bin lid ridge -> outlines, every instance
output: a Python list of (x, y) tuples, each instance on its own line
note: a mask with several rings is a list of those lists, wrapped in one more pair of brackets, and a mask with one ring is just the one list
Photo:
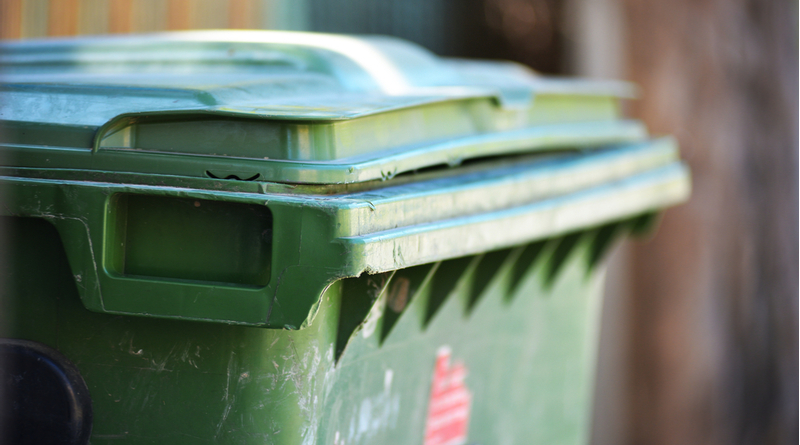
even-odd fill
[[(291, 69), (296, 72), (316, 72), (333, 75), (352, 91), (374, 90), (393, 95), (406, 94), (413, 89), (436, 86), (479, 85), (501, 88), (505, 86), (517, 87), (546, 88), (551, 82), (544, 82), (529, 69), (511, 62), (478, 61), (441, 58), (410, 42), (386, 36), (354, 36), (305, 32), (246, 30), (209, 30), (99, 37), (89, 36), (64, 39), (39, 39), (0, 42), (0, 61), (5, 71), (33, 73), (55, 67), (61, 75), (76, 72), (82, 73), (158, 69), (159, 73), (172, 72), (191, 72), (193, 68), (207, 70), (212, 65), (239, 70), (256, 67), (259, 74), (282, 69)], [(584, 82), (570, 86), (599, 94), (632, 95), (631, 86), (619, 81)], [(354, 76), (352, 83), (346, 76)]]
[[(323, 172), (291, 176), (269, 162), (306, 162), (309, 170), (332, 163), (351, 164), (334, 182), (347, 183), (383, 178), (445, 161), (452, 165), (470, 157), (573, 146), (594, 146), (639, 140), (646, 135), (621, 119), (617, 101), (635, 96), (633, 87), (623, 82), (547, 78), (512, 62), (465, 61), (438, 57), (422, 48), (397, 38), (274, 31), (219, 30), (0, 42), (0, 124), (5, 128), (0, 148), (18, 150), (68, 148), (57, 156), (71, 156), (67, 167), (204, 177), (256, 177), (264, 181), (312, 183), (326, 182)], [(428, 164), (421, 158), (411, 163), (380, 159), (437, 147), (447, 141), (458, 141), (457, 146)], [(174, 165), (185, 162), (187, 156), (203, 157), (190, 172), (165, 166), (164, 156), (175, 157)], [(17, 167), (43, 167), (31, 155)], [(365, 174), (359, 162), (368, 158), (373, 173)], [(530, 137), (513, 136), (530, 129)], [(127, 162), (134, 153), (140, 161)], [(562, 124), (575, 126), (562, 132)], [(484, 148), (465, 148), (474, 143)]]
[[(119, 88), (116, 94), (136, 96), (140, 93), (136, 88), (162, 89), (164, 97), (180, 90), (204, 91), (216, 97), (223, 89), (243, 90), (247, 95), (271, 98), (291, 94), (294, 86), (294, 95), (304, 96), (309, 88), (319, 87), (330, 93), (371, 93), (390, 96), (430, 97), (434, 101), (442, 97), (475, 97), (496, 96), (500, 102), (511, 103), (538, 93), (589, 94), (632, 97), (635, 90), (625, 82), (545, 79), (526, 68), (510, 62), (483, 62), (440, 58), (420, 47), (400, 39), (378, 36), (351, 36), (281, 31), (211, 30), (123, 36), (83, 37), (64, 39), (41, 39), (0, 43), (0, 64), (3, 68), (1, 78), (3, 84), (40, 85), (44, 88), (59, 85), (77, 85)], [(217, 100), (218, 104), (234, 106), (253, 100), (222, 94)], [(349, 100), (346, 94), (340, 102), (344, 106)]]

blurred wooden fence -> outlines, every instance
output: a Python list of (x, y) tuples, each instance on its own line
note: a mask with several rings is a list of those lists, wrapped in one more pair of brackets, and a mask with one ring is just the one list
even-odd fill
[(798, 440), (798, 12), (797, 1), (670, 1), (623, 0), (627, 19), (629, 75), (641, 87), (645, 97), (634, 105), (633, 113), (645, 121), (652, 132), (675, 134), (692, 169), (694, 186), (691, 202), (668, 212), (655, 239), (635, 249), (631, 306), (632, 334), (630, 398), (631, 444), (796, 444)]
[(300, 29), (306, 28), (305, 0), (0, 0), (0, 38), (8, 39), (87, 34), (150, 32), (165, 30), (231, 28)]

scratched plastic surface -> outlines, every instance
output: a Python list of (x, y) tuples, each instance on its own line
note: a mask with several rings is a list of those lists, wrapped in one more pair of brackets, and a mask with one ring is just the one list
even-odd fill
[(0, 222), (10, 228), (12, 244), (2, 265), (1, 337), (35, 340), (57, 349), (80, 368), (95, 404), (92, 443), (171, 444), (444, 444), (586, 443), (604, 254), (618, 238), (650, 228), (659, 210), (686, 200), (690, 192), (689, 174), (671, 137), (650, 139), (643, 125), (620, 115), (620, 101), (633, 95), (629, 84), (544, 78), (513, 64), (446, 60), (398, 40), (274, 32), (193, 32), (162, 35), (0, 43), (0, 196)]
[[(224, 443), (237, 444), (422, 444), (437, 350), (448, 345), (453, 365), (461, 362), (466, 368), (465, 388), (471, 396), (466, 443), (487, 444), (539, 443), (575, 444), (586, 443), (603, 269), (589, 266), (593, 254), (609, 244), (599, 231), (582, 232), (576, 239), (566, 238), (378, 275), (336, 282), (324, 295), (315, 323), (300, 332), (92, 313), (82, 307), (58, 235), (49, 222), (20, 220), (11, 223), (16, 241), (2, 279), (8, 283), (5, 302), (16, 308), (15, 320), (4, 320), (2, 336), (27, 338), (55, 346), (77, 365), (90, 388), (95, 416), (91, 443), (180, 444)], [(564, 243), (573, 246), (563, 256)], [(623, 225), (616, 236), (627, 233)]]
[(108, 313), (219, 322), (295, 330), (312, 323), (322, 291), (339, 279), (400, 269), (516, 245), (649, 212), (685, 200), (689, 191), (688, 171), (678, 158), (676, 143), (668, 138), (649, 140), (642, 123), (625, 119), (619, 112), (619, 100), (631, 97), (634, 89), (626, 83), (546, 78), (511, 63), (447, 60), (401, 40), (263, 31), (220, 31), (0, 43), (0, 160), (0, 185), (8, 197), (0, 214), (46, 219), (61, 233), (81, 299), (89, 310)]

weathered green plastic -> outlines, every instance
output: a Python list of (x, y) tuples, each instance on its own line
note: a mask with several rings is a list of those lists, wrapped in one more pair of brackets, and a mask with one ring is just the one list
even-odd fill
[(384, 273), (337, 281), (326, 290), (313, 324), (299, 331), (113, 315), (87, 311), (81, 304), (59, 232), (44, 219), (19, 218), (9, 223), (15, 236), (2, 277), (7, 286), (0, 319), (0, 336), (35, 340), (55, 347), (77, 365), (92, 395), (94, 416), (91, 444), (404, 444), (423, 444), (426, 416), (437, 349), (449, 345), (454, 363), (463, 362), (468, 370), (465, 383), (473, 395), (468, 434), (470, 444), (511, 444), (522, 443), (583, 444), (588, 443), (603, 272), (595, 257), (613, 236), (623, 236), (638, 223), (634, 220), (512, 248)]
[[(48, 219), (60, 230), (84, 306), (93, 311), (296, 329), (312, 321), (322, 291), (339, 279), (403, 268), (509, 246), (658, 209), (686, 198), (688, 181), (671, 140), (648, 142), (642, 124), (620, 119), (618, 102), (632, 93), (626, 84), (544, 79), (515, 65), (443, 60), (405, 42), (384, 38), (363, 39), (296, 33), (242, 31), (22, 42), (2, 45), (3, 87), (0, 102), (3, 130), (4, 188), (9, 192), (3, 214)], [(452, 168), (467, 159), (494, 157), (495, 161), (471, 162), (472, 167)], [(529, 156), (544, 150), (564, 156)]]
[(280, 32), (222, 31), (0, 43), (0, 166), (1, 221), (12, 235), (5, 269), (0, 336), (37, 340), (57, 348), (80, 368), (96, 405), (92, 443), (228, 443), (323, 444), (422, 443), (437, 351), (446, 346), (455, 361), (466, 363), (472, 408), (468, 443), (585, 443), (587, 436), (604, 254), (615, 239), (650, 226), (659, 210), (688, 198), (689, 177), (672, 138), (649, 138), (643, 124), (622, 118), (619, 101), (633, 97), (633, 88), (623, 83), (544, 78), (514, 64), (441, 59), (399, 40)]

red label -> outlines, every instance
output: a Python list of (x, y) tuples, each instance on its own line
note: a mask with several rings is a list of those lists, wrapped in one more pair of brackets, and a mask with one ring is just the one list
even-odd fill
[(463, 363), (455, 363), (451, 368), (450, 363), (451, 350), (446, 346), (439, 349), (435, 366), (428, 412), (426, 423), (424, 445), (453, 445), (462, 444), (466, 441), (471, 401), (471, 394), (464, 384), (467, 371)]

